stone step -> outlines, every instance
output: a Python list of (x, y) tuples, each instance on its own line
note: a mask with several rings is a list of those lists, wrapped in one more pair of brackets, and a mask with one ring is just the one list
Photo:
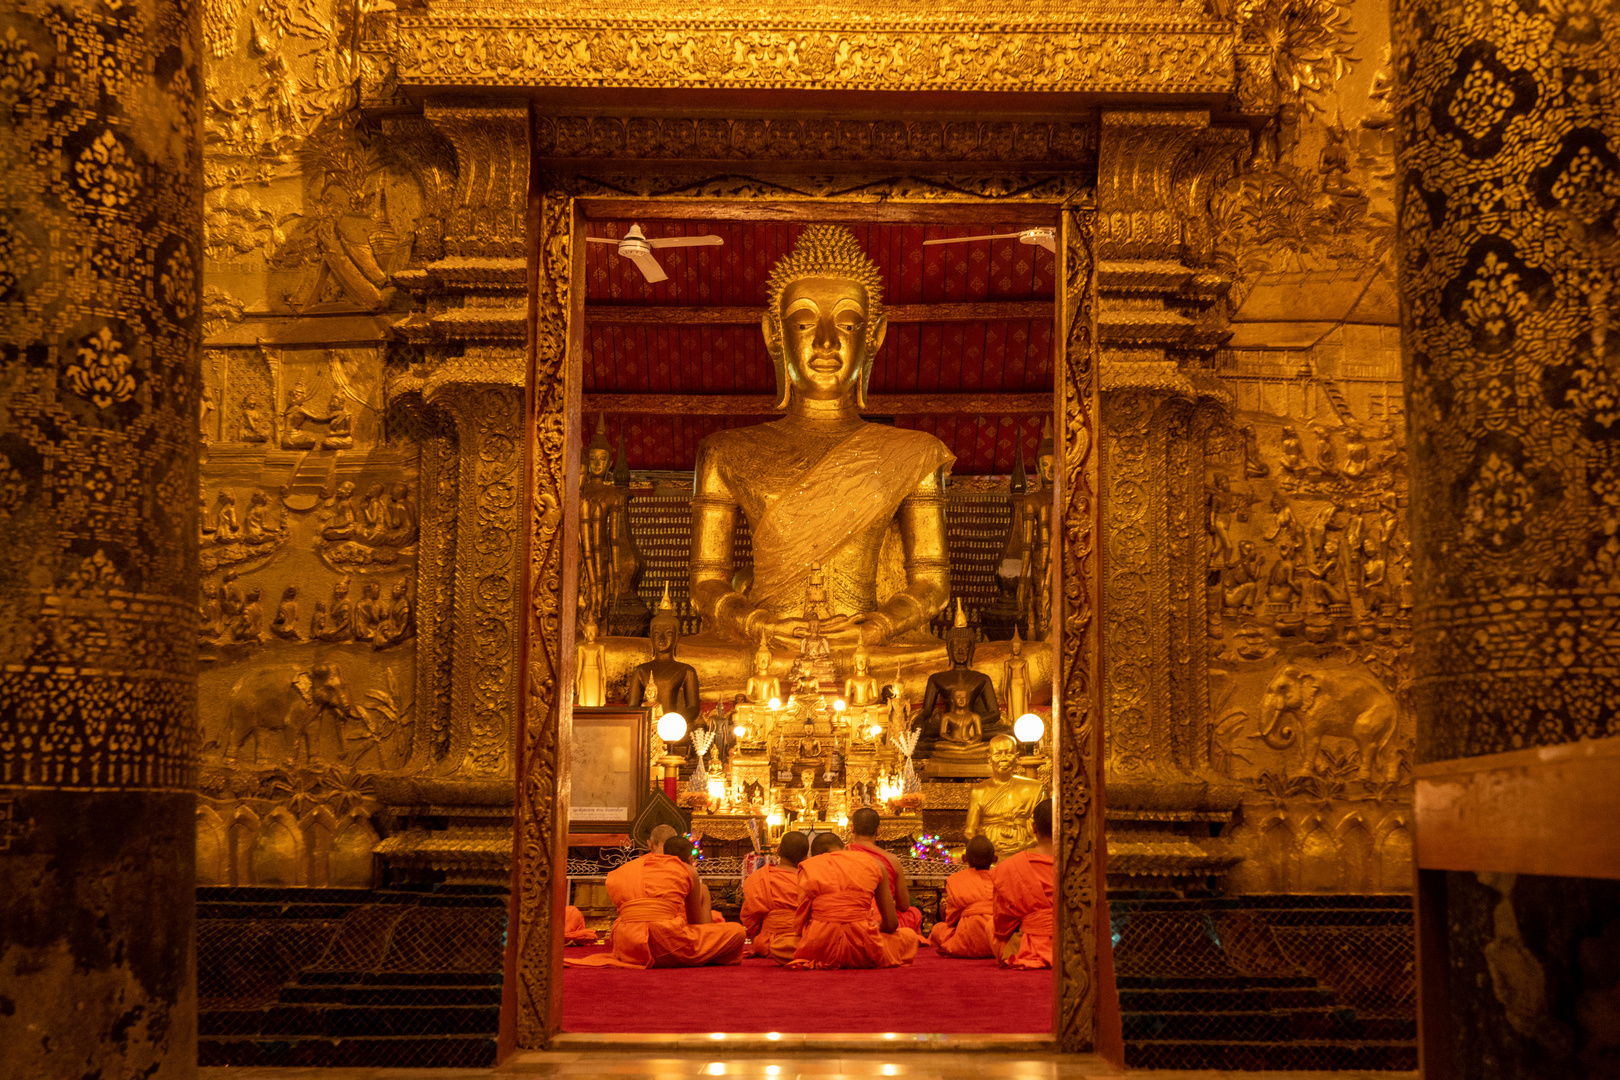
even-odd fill
[(1329, 1041), (1253, 1042), (1240, 1043), (1223, 1040), (1127, 1040), (1125, 1058), (1128, 1069), (1183, 1069), (1249, 1071), (1270, 1070), (1325, 1071), (1354, 1070), (1383, 1071), (1414, 1071), (1417, 1067), (1416, 1041), (1355, 1042)]
[(1138, 1012), (1124, 1008), (1122, 1017), (1125, 1039), (1178, 1040), (1219, 1040), (1223, 1042), (1399, 1041), (1416, 1039), (1416, 1021), (1411, 1017), (1357, 1014), (1356, 1010), (1341, 1007), (1271, 1012)]
[(291, 984), (283, 988), (280, 994), (280, 1002), (284, 1004), (339, 1004), (359, 1006), (476, 1005), (500, 1004), (501, 988), (498, 981), (493, 985), (443, 984), (402, 986), (392, 984), (376, 985), (307, 985)]
[(358, 1006), (323, 1004), (277, 1004), (252, 1009), (212, 1009), (199, 1011), (199, 1034), (213, 1037), (282, 1036), (296, 1038), (408, 1037), (492, 1036), (499, 1028), (499, 1002), (489, 1005)]
[(200, 1037), (198, 1044), (198, 1064), (202, 1066), (239, 1066), (325, 1068), (336, 1067), (444, 1068), (465, 1067), (490, 1067), (495, 1063), (496, 1041), (493, 1033), (483, 1036), (442, 1037), (286, 1038), (277, 1039)]

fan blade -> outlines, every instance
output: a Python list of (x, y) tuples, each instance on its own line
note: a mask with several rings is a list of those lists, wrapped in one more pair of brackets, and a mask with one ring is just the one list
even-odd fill
[(1015, 239), (1022, 235), (1021, 233), (1013, 233), (1009, 234), (994, 234), (954, 238), (925, 240), (923, 246), (927, 246), (988, 240), (1009, 239)]
[(649, 253), (642, 255), (627, 256), (638, 268), (648, 283), (655, 283), (667, 280), (668, 276), (657, 259)]
[(1057, 251), (1055, 239), (1051, 237), (1042, 237), (1034, 242), (1036, 246), (1040, 247), (1055, 255)]
[(659, 239), (650, 239), (646, 241), (650, 247), (656, 249), (723, 245), (726, 241), (720, 236), (711, 234), (702, 236), (690, 237), (675, 237)]
[(609, 244), (617, 244), (620, 242), (618, 239), (606, 237), (593, 237), (587, 236), (585, 239), (590, 242)]

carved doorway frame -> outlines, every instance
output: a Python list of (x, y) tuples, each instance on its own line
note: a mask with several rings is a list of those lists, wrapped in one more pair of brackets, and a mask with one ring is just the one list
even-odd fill
[(523, 569), (524, 610), (519, 647), (519, 714), (514, 733), (515, 792), (512, 891), (499, 1053), (548, 1047), (561, 1029), (562, 919), (553, 915), (567, 903), (567, 821), (573, 622), (577, 585), (578, 486), (581, 468), (584, 341), (584, 226), (593, 216), (643, 220), (736, 217), (797, 221), (968, 223), (1049, 214), (1059, 233), (1055, 318), (1054, 437), (1061, 454), (1054, 492), (1054, 519), (1061, 522), (1053, 602), (1055, 655), (1053, 727), (1058, 890), (1053, 979), (1053, 1043), (1063, 1053), (1097, 1050), (1099, 1006), (1113, 993), (1103, 892), (1105, 853), (1102, 798), (1102, 573), (1100, 484), (1098, 468), (1097, 217), (1089, 176), (1075, 175), (1068, 190), (1053, 184), (1025, 186), (1026, 194), (975, 194), (956, 188), (920, 191), (915, 178), (847, 186), (855, 193), (832, 196), (761, 180), (740, 191), (691, 193), (692, 184), (660, 192), (550, 165), (544, 174), (537, 161), (526, 209), (529, 262)]

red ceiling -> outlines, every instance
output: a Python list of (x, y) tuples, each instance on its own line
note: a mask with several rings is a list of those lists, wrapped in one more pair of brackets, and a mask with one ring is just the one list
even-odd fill
[[(593, 323), (587, 330), (586, 393), (766, 394), (775, 390), (775, 377), (757, 325), (646, 325)], [(714, 233), (726, 238), (725, 246), (658, 251), (669, 280), (652, 286), (608, 244), (590, 244), (587, 251), (587, 303), (599, 309), (615, 306), (764, 306), (770, 269), (789, 248), (802, 226), (784, 222), (654, 222), (643, 227), (649, 237)], [(893, 324), (874, 364), (870, 387), (873, 394), (1038, 392), (1052, 389), (1051, 320), (1018, 318)], [(885, 274), (885, 300), (892, 304), (1051, 300), (1055, 258), (1046, 251), (1011, 240), (922, 247), (923, 239), (1016, 232), (1026, 223), (984, 226), (869, 225), (851, 228)], [(1027, 460), (1032, 462), (1040, 438), (1041, 415), (1004, 416), (992, 407), (984, 413), (896, 416), (898, 425), (932, 432), (957, 454), (957, 474), (1005, 473), (1012, 469), (1016, 432), (1022, 432)], [(645, 416), (607, 418), (613, 436), (624, 426), (630, 467), (638, 469), (691, 469), (698, 441), (712, 430), (761, 422), (771, 417)], [(621, 237), (631, 222), (593, 222), (587, 228), (591, 236)]]

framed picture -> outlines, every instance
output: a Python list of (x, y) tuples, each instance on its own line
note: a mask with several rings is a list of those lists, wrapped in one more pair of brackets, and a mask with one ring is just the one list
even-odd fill
[(611, 706), (573, 707), (573, 732), (570, 762), (570, 797), (569, 830), (575, 833), (629, 833), (640, 812), (649, 789), (650, 720), (647, 709)]

